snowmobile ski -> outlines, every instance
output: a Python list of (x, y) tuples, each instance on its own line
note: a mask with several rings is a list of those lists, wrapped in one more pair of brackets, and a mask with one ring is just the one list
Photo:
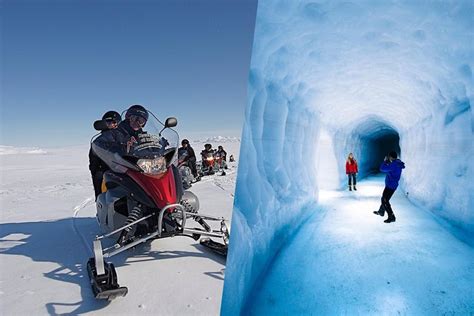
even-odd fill
[(110, 263), (103, 262), (104, 266), (105, 274), (97, 274), (96, 266), (95, 262), (95, 258), (90, 258), (87, 264), (87, 269), (93, 293), (96, 299), (101, 299), (112, 300), (118, 297), (125, 296), (128, 292), (127, 287), (120, 287), (117, 280), (117, 274), (114, 265)]
[(211, 250), (220, 255), (226, 257), (228, 248), (227, 245), (222, 244), (214, 241), (209, 238), (205, 238), (200, 240), (200, 244), (207, 248), (211, 249)]

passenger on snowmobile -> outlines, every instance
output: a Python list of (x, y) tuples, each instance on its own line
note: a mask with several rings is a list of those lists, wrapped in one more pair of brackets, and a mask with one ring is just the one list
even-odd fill
[[(91, 147), (89, 151), (89, 169), (91, 173), (93, 185), (95, 193), (95, 199), (101, 192), (101, 187), (103, 175), (105, 171), (110, 169), (94, 152)], [(101, 120), (94, 122), (94, 127), (100, 130), (102, 134), (103, 132), (117, 128), (119, 123), (121, 122), (121, 117), (119, 113), (115, 111), (107, 111), (103, 116)]]
[(148, 113), (144, 107), (140, 105), (133, 105), (126, 111), (125, 118), (116, 129), (110, 130), (103, 132), (101, 136), (94, 140), (95, 143), (110, 151), (116, 152), (122, 155), (129, 153), (133, 145), (137, 143), (139, 135), (144, 133), (142, 129), (145, 125), (148, 119)]
[[(220, 170), (221, 169), (228, 169), (226, 161), (227, 152), (223, 149), (223, 146), (219, 145), (217, 150), (214, 155), (216, 160), (216, 162)], [(223, 170), (223, 174), (221, 175), (225, 175), (225, 171)]]
[(187, 139), (183, 139), (181, 143), (182, 147), (181, 146), (178, 150), (178, 157), (183, 157), (183, 159), (179, 161), (180, 164), (183, 163), (188, 165), (191, 170), (192, 173), (195, 178), (198, 179), (198, 175), (196, 165), (196, 158), (195, 153), (193, 149), (190, 145), (188, 140)]
[(223, 161), (226, 161), (227, 152), (223, 149), (223, 146), (219, 145), (218, 148), (217, 153), (218, 153), (221, 158), (222, 156)]

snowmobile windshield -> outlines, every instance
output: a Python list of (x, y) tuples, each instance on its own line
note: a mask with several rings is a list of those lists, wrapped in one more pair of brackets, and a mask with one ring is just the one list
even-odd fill
[(92, 146), (96, 154), (113, 170), (117, 172), (124, 172), (128, 169), (132, 169), (138, 171), (142, 171), (146, 173), (155, 174), (156, 165), (161, 165), (160, 171), (172, 164), (177, 158), (177, 152), (179, 141), (178, 133), (173, 129), (169, 127), (165, 129), (165, 124), (156, 117), (152, 112), (148, 111), (148, 120), (138, 129), (131, 127), (130, 120), (124, 119), (117, 129), (104, 131), (92, 139)]

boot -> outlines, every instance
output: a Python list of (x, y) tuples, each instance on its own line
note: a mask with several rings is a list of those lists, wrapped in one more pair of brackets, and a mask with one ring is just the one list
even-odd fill
[(395, 222), (396, 220), (396, 219), (392, 210), (391, 209), (387, 211), (388, 215), (388, 218), (383, 222), (388, 223)]
[(353, 187), (354, 191), (357, 191), (356, 186), (355, 184)]
[(349, 185), (349, 191), (352, 191), (352, 187), (353, 186)]
[(383, 217), (385, 213), (385, 209), (384, 209), (383, 205), (381, 205), (378, 211), (374, 211), (373, 213), (375, 214)]

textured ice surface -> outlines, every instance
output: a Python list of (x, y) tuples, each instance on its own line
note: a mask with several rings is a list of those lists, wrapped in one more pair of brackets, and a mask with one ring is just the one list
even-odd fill
[(336, 189), (345, 185), (344, 162), (349, 152), (353, 152), (358, 160), (362, 177), (375, 168), (390, 148), (400, 149), (401, 157), (406, 164), (400, 189), (410, 200), (469, 233), (474, 233), (474, 174), (473, 153), (474, 113), (472, 109), (474, 82), (472, 71), (474, 64), (474, 4), (470, 1), (441, 2), (427, 1), (259, 1), (249, 83), (249, 100), (242, 139), (240, 170), (237, 184), (233, 226), (222, 310), (223, 314), (238, 314), (284, 243), (317, 208), (310, 206), (316, 202), (319, 189)]
[(391, 200), (398, 221), (393, 224), (384, 224), (382, 218), (371, 213), (378, 208), (384, 176), (370, 177), (358, 184), (358, 192), (320, 190), (320, 205), (327, 211), (310, 219), (293, 240), (281, 250), (263, 282), (256, 287), (252, 301), (243, 312), (247, 315), (395, 315), (435, 315), (468, 314), (474, 310), (474, 248), (460, 241), (434, 219), (432, 213), (421, 210), (409, 202), (399, 190)]

